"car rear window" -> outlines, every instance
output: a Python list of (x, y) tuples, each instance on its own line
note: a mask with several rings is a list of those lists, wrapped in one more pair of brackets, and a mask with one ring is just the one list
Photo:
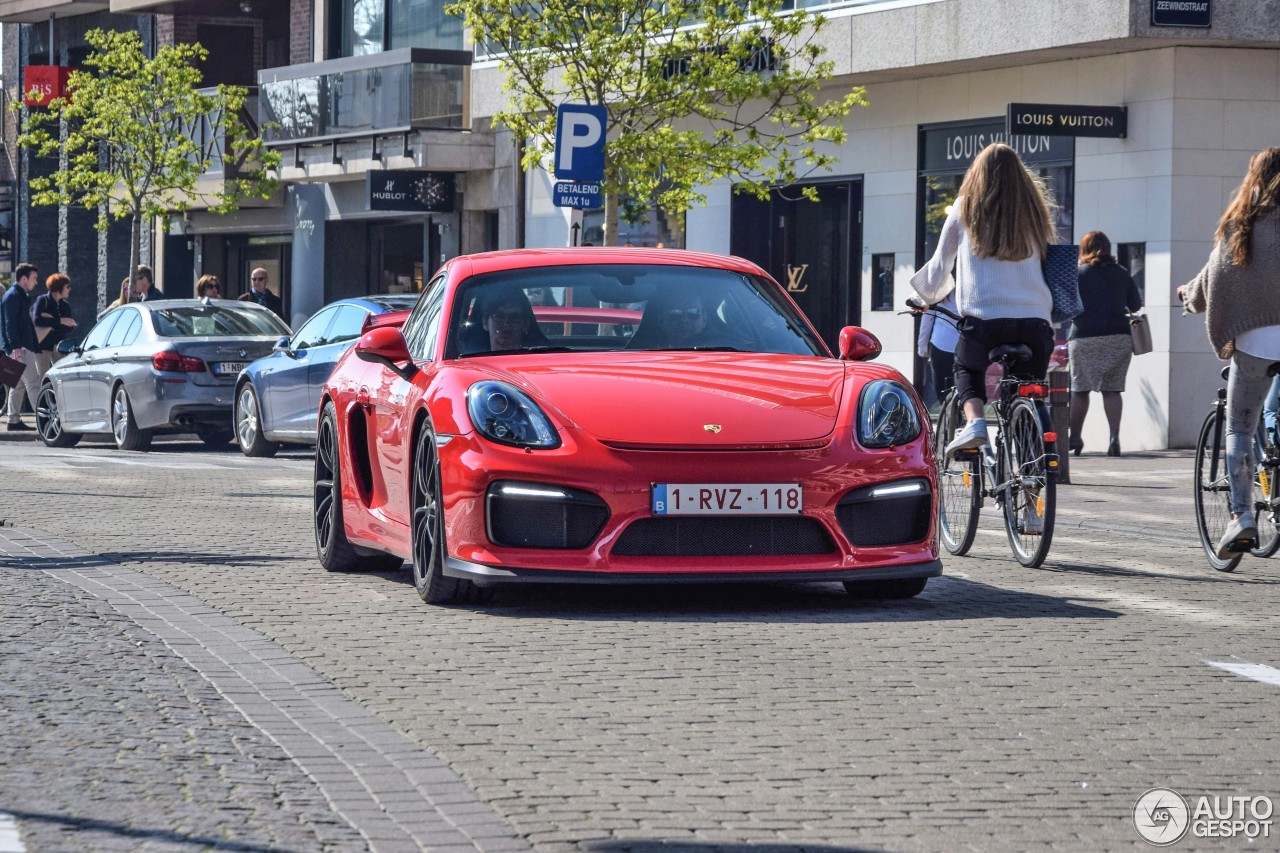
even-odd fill
[(249, 336), (277, 336), (289, 334), (289, 329), (272, 312), (211, 305), (193, 305), (153, 310), (151, 315), (157, 335), (164, 337)]

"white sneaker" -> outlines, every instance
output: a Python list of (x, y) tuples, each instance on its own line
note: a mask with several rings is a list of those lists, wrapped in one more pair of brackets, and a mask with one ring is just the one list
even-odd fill
[(1232, 521), (1217, 545), (1216, 554), (1219, 559), (1230, 559), (1234, 554), (1248, 551), (1253, 545), (1257, 538), (1257, 529), (1252, 513), (1243, 513), (1241, 517)]
[(958, 430), (955, 438), (945, 447), (945, 454), (952, 455), (958, 451), (980, 447), (989, 443), (987, 432), (987, 427), (985, 419), (979, 419)]

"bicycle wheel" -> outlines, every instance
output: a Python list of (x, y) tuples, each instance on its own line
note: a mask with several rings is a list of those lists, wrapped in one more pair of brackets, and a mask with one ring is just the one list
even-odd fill
[(1276, 517), (1280, 504), (1277, 500), (1278, 485), (1276, 481), (1279, 470), (1274, 464), (1277, 450), (1271, 443), (1265, 440), (1265, 432), (1260, 429), (1262, 437), (1254, 447), (1259, 461), (1253, 485), (1253, 503), (1258, 531), (1258, 546), (1250, 549), (1250, 553), (1261, 558), (1270, 558), (1280, 549), (1280, 527)]
[(1233, 571), (1242, 555), (1236, 554), (1225, 560), (1218, 558), (1215, 553), (1218, 542), (1231, 522), (1230, 495), (1227, 478), (1224, 448), (1225, 440), (1225, 426), (1220, 408), (1215, 407), (1205, 419), (1197, 445), (1195, 463), (1194, 499), (1198, 534), (1210, 565), (1220, 571)]
[(1054, 529), (1056, 504), (1056, 477), (1048, 466), (1041, 418), (1036, 404), (1026, 399), (1017, 399), (1010, 407), (1007, 430), (1001, 449), (1005, 457), (1004, 470), (1007, 484), (1003, 506), (1006, 530), (1014, 555), (1023, 566), (1036, 568), (1042, 564), (1048, 553)]
[(960, 413), (953, 391), (945, 400), (940, 411), (934, 437), (934, 449), (938, 472), (938, 528), (940, 541), (950, 554), (959, 556), (968, 553), (974, 541), (981, 504), (981, 473), (977, 454), (970, 453), (968, 459), (948, 458), (945, 452), (946, 445), (954, 435)]

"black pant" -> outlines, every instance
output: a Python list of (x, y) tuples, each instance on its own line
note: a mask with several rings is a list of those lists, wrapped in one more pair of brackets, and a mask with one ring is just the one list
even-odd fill
[(988, 355), (991, 350), (1003, 344), (1025, 344), (1032, 352), (1030, 361), (1016, 362), (1012, 367), (1012, 375), (1023, 380), (1044, 380), (1054, 344), (1053, 329), (1049, 322), (1038, 318), (1015, 318), (981, 319), (966, 317), (958, 325), (960, 336), (955, 353), (954, 376), (960, 402), (976, 398), (986, 403), (985, 372), (991, 362)]
[(954, 353), (943, 350), (929, 344), (929, 360), (934, 383), (934, 389), (939, 402), (945, 400), (947, 394), (954, 386)]

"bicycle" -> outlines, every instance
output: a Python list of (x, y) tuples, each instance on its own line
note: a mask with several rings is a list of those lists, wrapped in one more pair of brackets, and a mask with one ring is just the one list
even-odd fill
[[(1020, 380), (1011, 376), (1013, 366), (1032, 357), (1029, 347), (1019, 344), (1004, 344), (990, 351), (991, 360), (1003, 366), (1006, 377), (1001, 379), (995, 404), (996, 434), (993, 443), (948, 455), (944, 449), (965, 418), (954, 388), (942, 403), (934, 435), (934, 449), (939, 478), (939, 535), (945, 549), (960, 557), (971, 549), (984, 500), (991, 497), (1003, 512), (1006, 532), (1015, 558), (1025, 567), (1041, 566), (1051, 546), (1056, 514), (1057, 438), (1045, 400), (1048, 390), (1044, 382)], [(957, 323), (961, 318), (948, 310), (930, 307)]]
[[(1225, 419), (1227, 388), (1219, 387), (1215, 402), (1206, 416), (1196, 445), (1194, 495), (1198, 534), (1210, 565), (1218, 571), (1229, 572), (1236, 568), (1245, 552), (1237, 552), (1227, 559), (1219, 558), (1216, 553), (1218, 540), (1224, 535), (1232, 517), (1225, 459)], [(1247, 552), (1261, 558), (1272, 557), (1280, 548), (1280, 451), (1276, 437), (1260, 423), (1255, 439), (1256, 470), (1253, 488), (1253, 506), (1259, 533)], [(1229, 365), (1221, 371), (1222, 380), (1228, 380)]]

